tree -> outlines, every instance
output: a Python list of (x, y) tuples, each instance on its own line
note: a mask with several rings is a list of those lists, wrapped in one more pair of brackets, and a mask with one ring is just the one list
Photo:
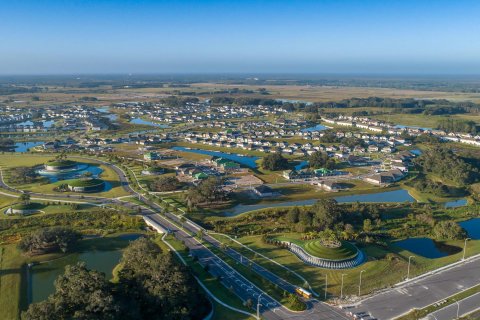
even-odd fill
[(29, 204), (30, 200), (30, 195), (27, 193), (23, 193), (19, 196), (19, 200), (25, 204)]
[(27, 167), (23, 166), (21, 167), (15, 167), (11, 172), (11, 178), (10, 178), (13, 182), (20, 183), (24, 183), (31, 182), (40, 175), (37, 172), (34, 167)]
[(84, 263), (79, 263), (72, 266), (67, 266), (63, 275), (59, 276), (55, 282), (55, 292), (45, 301), (30, 305), (27, 311), (22, 314), (22, 319), (28, 320), (33, 319), (112, 319), (118, 319), (121, 314), (121, 306), (115, 298), (111, 291), (111, 285), (100, 272), (87, 269)]
[(197, 185), (189, 189), (186, 196), (187, 204), (191, 207), (202, 204), (209, 203), (213, 203), (221, 201), (226, 200), (227, 194), (223, 188), (223, 180), (217, 177), (212, 176), (204, 180)]
[(22, 238), (19, 244), (20, 249), (30, 254), (40, 254), (48, 252), (60, 251), (65, 253), (75, 246), (81, 237), (81, 234), (69, 228), (59, 227), (55, 227), (49, 228), (40, 229)]
[(372, 231), (372, 223), (370, 219), (365, 219), (363, 222), (363, 231), (368, 233)]
[(310, 168), (321, 168), (334, 169), (335, 167), (335, 160), (329, 158), (327, 153), (320, 151), (318, 151), (311, 154), (308, 159)]
[(279, 153), (272, 153), (270, 154), (269, 154), (263, 158), (262, 167), (267, 170), (274, 171), (287, 169), (288, 167), (288, 160), (285, 158)]
[(466, 231), (455, 222), (456, 221), (447, 220), (445, 221), (441, 221), (436, 224), (433, 229), (433, 235), (435, 239), (440, 240), (453, 240), (464, 239), (467, 235)]
[(156, 191), (162, 192), (173, 191), (178, 189), (182, 186), (182, 182), (181, 184), (176, 177), (172, 176), (163, 176), (155, 179), (151, 182), (150, 187), (151, 190)]
[(313, 216), (312, 222), (312, 226), (318, 230), (322, 230), (326, 228), (333, 228), (336, 223), (341, 220), (343, 214), (343, 210), (337, 203), (336, 199), (321, 199), (314, 204), (311, 209)]
[(293, 224), (299, 222), (299, 218), (300, 210), (299, 208), (295, 206), (296, 207), (291, 208), (288, 212), (286, 217), (287, 221), (288, 222)]
[(123, 267), (119, 272), (119, 285), (128, 302), (127, 308), (139, 314), (136, 318), (143, 319), (201, 319), (209, 312), (209, 302), (201, 292), (195, 280), (185, 267), (176, 260), (171, 252), (164, 252), (150, 240), (144, 238), (140, 238), (129, 245), (124, 251), (121, 262)]

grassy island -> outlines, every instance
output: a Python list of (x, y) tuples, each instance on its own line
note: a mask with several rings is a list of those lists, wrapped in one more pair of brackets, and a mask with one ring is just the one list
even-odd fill
[(301, 247), (308, 253), (316, 257), (331, 260), (343, 260), (352, 258), (356, 256), (357, 252), (357, 248), (349, 242), (342, 241), (338, 247), (329, 247), (324, 245), (320, 239), (306, 240), (302, 240), (297, 238), (289, 237), (278, 237), (275, 239), (282, 241), (291, 242)]

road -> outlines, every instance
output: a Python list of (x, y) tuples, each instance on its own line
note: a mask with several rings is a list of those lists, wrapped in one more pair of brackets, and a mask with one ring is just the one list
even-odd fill
[(373, 317), (382, 320), (392, 319), (410, 311), (413, 308), (422, 308), (427, 306), (475, 285), (480, 284), (480, 258), (475, 258), (453, 267), (431, 275), (423, 277), (387, 291), (378, 294), (361, 301), (361, 303), (349, 310), (353, 312), (367, 312)]
[(431, 314), (429, 316), (430, 319), (443, 320), (449, 320), (457, 318), (457, 313), (461, 317), (474, 311), (480, 309), (480, 293), (478, 293), (459, 301), (459, 303), (454, 303)]

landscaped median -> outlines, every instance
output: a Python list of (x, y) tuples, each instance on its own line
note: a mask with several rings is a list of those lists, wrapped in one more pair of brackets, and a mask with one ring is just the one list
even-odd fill
[(432, 313), (454, 303), (461, 300), (480, 292), (480, 284), (475, 286), (467, 289), (456, 294), (441, 300), (433, 304), (421, 309), (415, 309), (408, 313), (400, 317), (396, 318), (396, 320), (414, 320), (423, 318)]

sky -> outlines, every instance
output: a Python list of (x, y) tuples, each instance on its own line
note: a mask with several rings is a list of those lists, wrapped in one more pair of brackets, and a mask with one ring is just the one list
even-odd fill
[(399, 1), (394, 0), (372, 1), (368, 0), (304, 1), (300, 0), (252, 1), (218, 1), (210, 0), (158, 1), (97, 0), (93, 1), (23, 0), (11, 1), (3, 0), (0, 6), (0, 74), (165, 73), (332, 73), (405, 74), (480, 74), (480, 1), (407, 0)]

